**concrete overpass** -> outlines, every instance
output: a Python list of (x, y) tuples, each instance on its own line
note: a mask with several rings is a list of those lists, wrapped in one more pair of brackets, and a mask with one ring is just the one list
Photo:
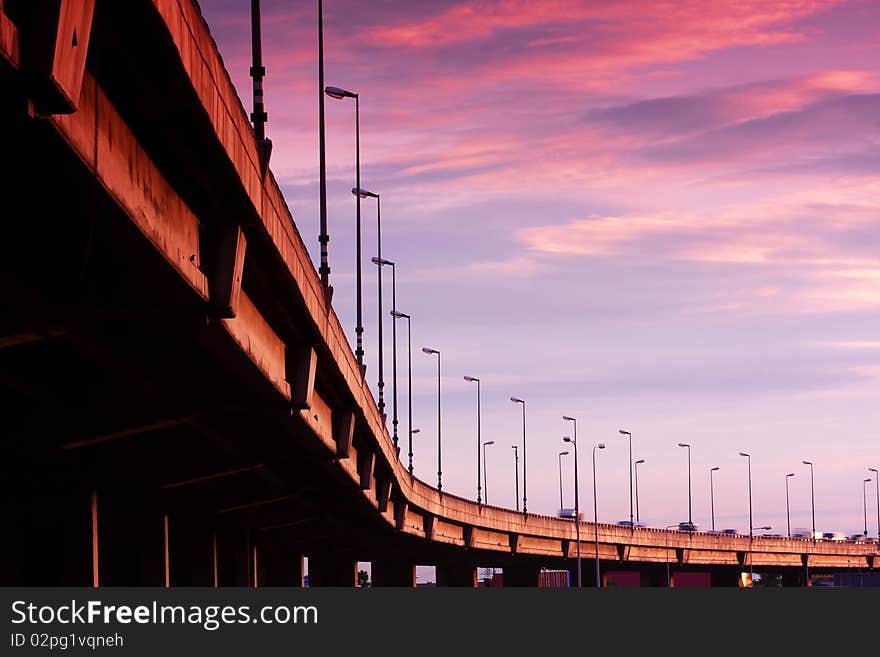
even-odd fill
[[(477, 566), (503, 567), (506, 584), (535, 585), (539, 568), (574, 568), (575, 527), (572, 521), (484, 505), (439, 491), (408, 474), (395, 449), (274, 177), (261, 159), (250, 124), (194, 0), (58, 0), (48, 3), (0, 0), (0, 141), (2, 145), (3, 255), (0, 271), (1, 508), (8, 530), (0, 548), (0, 585), (302, 585), (303, 557), (308, 555), (310, 585), (355, 585), (357, 561), (371, 561), (374, 585), (414, 586), (416, 564), (436, 564), (438, 584), (474, 586)], [(710, 572), (714, 584), (734, 585), (743, 569), (782, 573), (787, 583), (802, 583), (807, 567), (813, 574), (876, 568), (877, 545), (677, 532), (584, 523), (580, 529), (585, 583), (589, 583), (597, 530), (602, 572), (637, 571), (643, 584), (665, 584), (665, 570)]]

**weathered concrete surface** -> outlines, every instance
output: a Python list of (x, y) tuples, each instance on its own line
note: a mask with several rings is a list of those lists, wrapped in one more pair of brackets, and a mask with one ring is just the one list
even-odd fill
[[(516, 558), (573, 559), (576, 553), (575, 526), (571, 521), (483, 505), (446, 493), (410, 476), (396, 454), (389, 435), (335, 313), (326, 303), (319, 279), (271, 171), (263, 178), (250, 124), (195, 3), (188, 0), (152, 0), (152, 10), (166, 30), (153, 38), (173, 42), (178, 59), (175, 64), (185, 75), (199, 110), (190, 120), (209, 126), (214, 139), (237, 176), (236, 184), (219, 189), (223, 202), (248, 207), (240, 222), (248, 241), (242, 271), (250, 265), (272, 273), (260, 281), (270, 288), (240, 292), (233, 317), (216, 324), (278, 394), (271, 402), (289, 410), (292, 405), (291, 381), (298, 380), (290, 355), (314, 344), (315, 361), (304, 394), (310, 408), (294, 409), (283, 425), (312, 451), (327, 470), (328, 489), (361, 491), (357, 503), (368, 509), (366, 522), (402, 541), (418, 541), (463, 555), (443, 566), (447, 581), (470, 581), (471, 549)], [(176, 189), (90, 70), (84, 73), (76, 113), (48, 117), (49, 124), (94, 176), (105, 192), (186, 286), (192, 306), (209, 311), (211, 280), (204, 267), (204, 229), (214, 229), (211, 216), (199, 216), (184, 200), (186, 190)], [(690, 533), (583, 523), (580, 530), (582, 559), (595, 555), (594, 534), (597, 530), (601, 561), (640, 563), (679, 562), (712, 565), (741, 565), (743, 553), (754, 563), (783, 566), (799, 563), (808, 554), (810, 565), (834, 568), (864, 568), (877, 546)], [(17, 30), (0, 10), (0, 51), (9, 67), (19, 68)], [(349, 558), (335, 565), (317, 556), (316, 580), (348, 582)], [(295, 335), (278, 317), (280, 309), (297, 318)], [(247, 568), (231, 569), (230, 581), (248, 581)], [(135, 80), (128, 89), (114, 89), (114, 96), (138, 93)]]

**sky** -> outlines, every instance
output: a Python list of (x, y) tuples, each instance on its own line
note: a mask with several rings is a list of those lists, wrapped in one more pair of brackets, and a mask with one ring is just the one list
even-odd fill
[[(856, 533), (864, 530), (864, 479), (880, 466), (880, 221), (880, 4), (870, 0), (704, 0), (603, 2), (580, 0), (423, 0), (324, 0), (325, 83), (360, 93), (361, 185), (382, 195), (382, 256), (397, 262), (396, 308), (412, 315), (415, 474), (435, 485), (437, 466), (437, 357), (422, 354), (423, 345), (441, 350), (443, 491), (476, 498), (477, 390), (463, 375), (481, 378), (481, 439), (486, 442), (488, 503), (515, 507), (514, 444), (526, 454), (528, 511), (553, 515), (559, 507), (559, 455), (572, 428), (562, 415), (577, 417), (581, 512), (592, 520), (592, 447), (596, 445), (597, 516), (602, 523), (630, 518), (629, 442), (618, 430), (632, 431), (632, 460), (646, 459), (638, 468), (639, 518), (656, 528), (688, 520), (688, 459), (679, 442), (691, 444), (692, 520), (705, 530), (711, 527), (709, 469), (714, 466), (715, 527), (749, 531), (748, 463), (739, 453), (750, 453), (753, 523), (787, 533), (785, 474), (789, 473), (791, 530), (811, 526), (810, 461), (814, 462), (816, 530)], [(263, 0), (264, 84), (273, 169), (314, 263), (318, 265), (319, 201), (316, 3)], [(332, 302), (351, 342), (355, 334), (355, 118), (353, 101), (325, 99)], [(245, 109), (251, 111), (250, 3), (245, 0), (200, 0), (200, 5)], [(363, 202), (363, 298), (367, 376), (376, 395), (378, 346), (376, 201)], [(398, 325), (398, 407), (404, 456), (407, 428), (406, 324)], [(392, 424), (391, 280), (385, 275), (384, 313), (386, 399)], [(564, 506), (573, 507), (572, 455), (562, 456)], [(878, 533), (874, 482), (867, 486), (868, 533)], [(523, 450), (522, 407), (508, 401), (512, 395), (526, 400), (526, 444)]]

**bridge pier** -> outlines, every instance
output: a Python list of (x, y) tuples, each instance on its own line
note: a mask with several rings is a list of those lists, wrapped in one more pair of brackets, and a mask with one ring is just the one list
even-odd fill
[(446, 561), (436, 564), (436, 582), (437, 586), (444, 586), (448, 587), (452, 586), (477, 587), (477, 569), (474, 564), (464, 561)]
[(100, 586), (166, 586), (165, 516), (157, 506), (117, 491), (98, 492), (97, 505)]
[(266, 541), (258, 543), (257, 560), (258, 586), (297, 587), (303, 587), (304, 567), (304, 555), (282, 543)]
[(26, 497), (4, 492), (4, 504), (0, 509), (10, 529), (6, 538), (0, 542), (0, 586), (93, 586), (93, 567), (91, 494), (85, 491), (53, 492)]
[(802, 587), (806, 586), (806, 577), (805, 570), (799, 567), (782, 569), (782, 585), (784, 588), (793, 587)]
[(234, 527), (227, 527), (218, 530), (214, 535), (216, 551), (216, 577), (218, 586), (235, 586), (244, 587), (253, 585), (253, 564), (252, 560), (253, 552), (249, 532), (245, 529)]
[(353, 587), (357, 585), (357, 561), (351, 557), (333, 554), (322, 553), (309, 555), (308, 567), (309, 587)]
[(411, 588), (416, 586), (416, 564), (407, 561), (395, 560), (377, 560), (371, 562), (371, 578), (372, 586), (387, 587), (406, 587)]
[(539, 580), (539, 568), (537, 565), (525, 563), (527, 564), (505, 565), (503, 568), (503, 587), (537, 587)]
[(198, 523), (195, 519), (171, 515), (169, 523), (169, 555), (170, 581), (172, 586), (200, 586), (209, 587), (215, 585), (214, 576), (214, 534), (213, 529)]

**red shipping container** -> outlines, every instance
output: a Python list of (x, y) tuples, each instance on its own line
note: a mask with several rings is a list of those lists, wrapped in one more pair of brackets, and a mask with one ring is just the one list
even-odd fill
[(672, 577), (672, 587), (711, 587), (711, 574), (708, 572), (675, 572)]

